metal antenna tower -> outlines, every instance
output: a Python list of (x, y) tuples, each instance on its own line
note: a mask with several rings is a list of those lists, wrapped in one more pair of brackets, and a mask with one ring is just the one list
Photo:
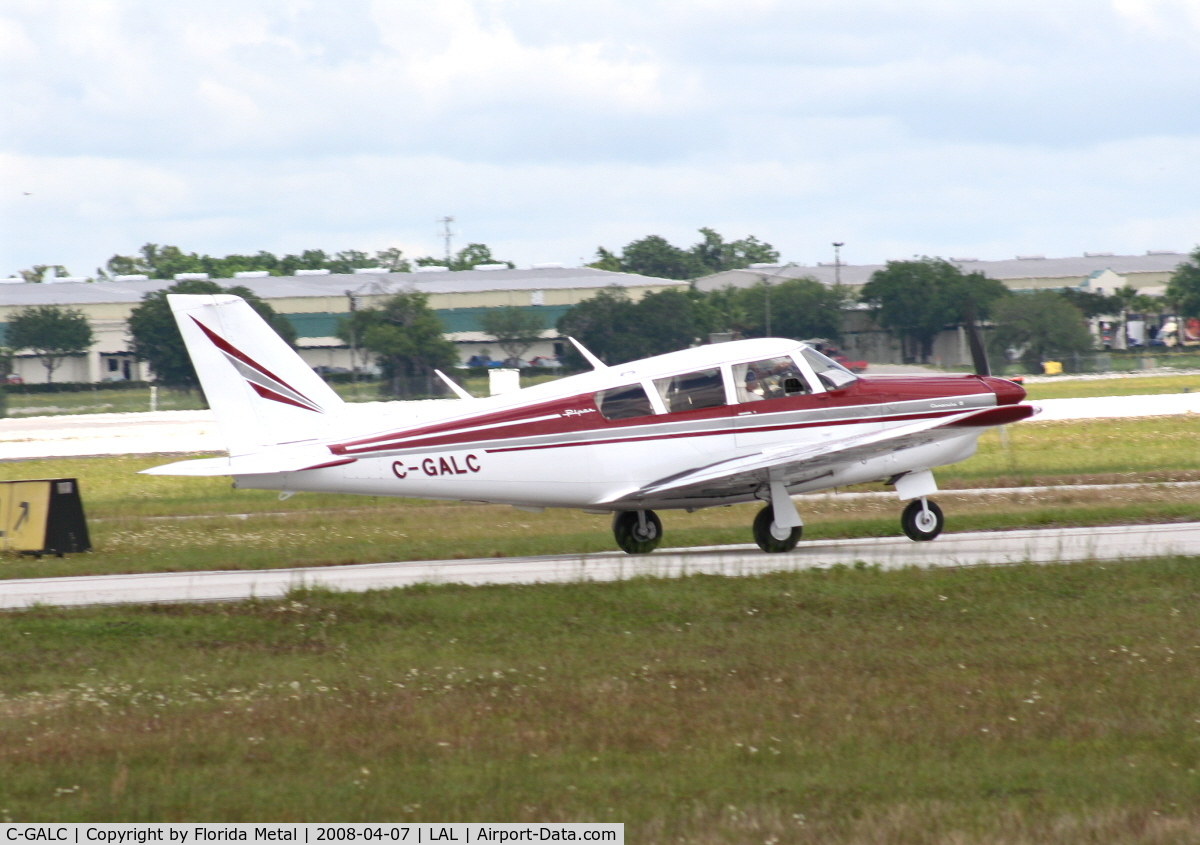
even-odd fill
[(437, 221), (443, 224), (443, 231), (442, 235), (445, 243), (445, 259), (447, 268), (450, 267), (452, 255), (451, 244), (452, 232), (451, 225), (456, 219), (452, 216), (445, 216)]
[(841, 273), (840, 248), (844, 246), (844, 242), (833, 242), (832, 245), (835, 250), (835, 284), (840, 286), (841, 282)]

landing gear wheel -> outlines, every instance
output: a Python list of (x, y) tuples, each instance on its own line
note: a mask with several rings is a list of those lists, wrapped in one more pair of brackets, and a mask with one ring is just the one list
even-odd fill
[(929, 500), (915, 499), (906, 506), (901, 517), (901, 525), (904, 532), (909, 538), (915, 541), (927, 541), (932, 540), (940, 534), (944, 527), (944, 517), (942, 511), (936, 503)]
[(779, 553), (791, 551), (797, 544), (802, 534), (802, 527), (798, 526), (790, 529), (780, 527), (774, 523), (774, 508), (769, 504), (758, 512), (753, 523), (753, 533), (755, 541), (763, 551), (770, 553)]
[(638, 511), (620, 511), (615, 514), (613, 520), (613, 530), (616, 541), (622, 550), (630, 554), (645, 554), (651, 552), (659, 545), (662, 535), (662, 524), (657, 515), (651, 510), (639, 512), (644, 515), (644, 520), (640, 518)]

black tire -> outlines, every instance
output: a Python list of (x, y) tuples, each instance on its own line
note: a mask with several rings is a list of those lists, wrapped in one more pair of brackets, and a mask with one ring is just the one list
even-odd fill
[(929, 517), (925, 515), (921, 500), (917, 499), (910, 502), (905, 508), (901, 517), (901, 525), (904, 532), (909, 538), (915, 541), (929, 541), (937, 537), (944, 530), (944, 517), (940, 508), (935, 502), (927, 500)]
[(797, 545), (802, 533), (802, 526), (793, 527), (786, 538), (780, 539), (772, 534), (771, 529), (774, 524), (773, 506), (769, 504), (758, 512), (753, 523), (753, 533), (756, 544), (766, 553), (779, 553), (791, 551)]
[(654, 550), (660, 543), (663, 531), (661, 521), (653, 511), (645, 510), (645, 529), (643, 533), (637, 511), (620, 511), (613, 515), (613, 531), (618, 547), (630, 554), (645, 554)]

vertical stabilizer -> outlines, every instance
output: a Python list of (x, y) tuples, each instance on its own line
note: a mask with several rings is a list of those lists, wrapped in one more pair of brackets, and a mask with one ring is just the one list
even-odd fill
[(330, 424), (341, 412), (344, 402), (242, 298), (231, 295), (194, 295), (168, 294), (168, 299), (209, 404), (214, 411), (231, 456), (248, 454), (273, 445), (302, 442), (327, 436)]

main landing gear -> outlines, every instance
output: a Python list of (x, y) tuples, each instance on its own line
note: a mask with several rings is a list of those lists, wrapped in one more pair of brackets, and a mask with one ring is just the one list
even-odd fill
[(771, 553), (779, 553), (791, 551), (797, 545), (802, 533), (802, 526), (786, 527), (779, 526), (775, 521), (774, 506), (769, 503), (758, 512), (753, 523), (753, 533), (755, 541), (764, 552)]
[(640, 510), (638, 511), (619, 511), (614, 514), (613, 523), (613, 530), (616, 541), (622, 550), (630, 554), (645, 554), (654, 550), (660, 543), (662, 536), (662, 525), (658, 516), (652, 510)]
[(909, 538), (915, 541), (929, 541), (937, 537), (943, 530), (945, 521), (940, 506), (924, 497), (910, 501), (903, 511), (901, 518), (901, 525), (904, 532)]

